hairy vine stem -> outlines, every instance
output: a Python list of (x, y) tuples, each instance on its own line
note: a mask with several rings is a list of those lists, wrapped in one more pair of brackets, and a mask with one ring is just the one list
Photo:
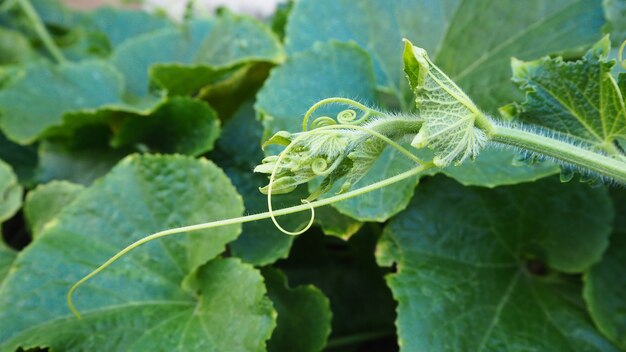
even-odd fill
[(32, 5), (29, 0), (17, 0), (17, 2), (20, 6), (22, 10), (32, 24), (35, 31), (42, 41), (44, 45), (50, 53), (55, 60), (59, 63), (63, 63), (67, 62), (67, 60), (55, 43), (50, 34), (46, 28), (43, 22)]
[(556, 159), (602, 175), (610, 177), (621, 183), (626, 184), (626, 163), (620, 161), (573, 145), (568, 143), (516, 128), (501, 126), (494, 126), (490, 136), (493, 141), (527, 150)]

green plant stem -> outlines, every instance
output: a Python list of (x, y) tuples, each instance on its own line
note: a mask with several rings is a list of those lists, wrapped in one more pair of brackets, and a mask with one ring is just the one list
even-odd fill
[(548, 156), (564, 162), (611, 178), (619, 182), (626, 184), (626, 163), (620, 161), (555, 139), (546, 137), (530, 132), (510, 127), (496, 126), (491, 135), (492, 140), (500, 143), (509, 145), (536, 152), (542, 155)]
[(199, 224), (182, 227), (161, 231), (140, 239), (121, 250), (104, 263), (75, 283), (68, 292), (67, 297), (68, 306), (76, 317), (81, 318), (80, 314), (73, 304), (72, 297), (74, 292), (78, 287), (126, 254), (141, 245), (156, 239), (176, 234), (213, 228), (256, 221), (278, 216), (287, 215), (316, 208), (349, 199), (387, 186), (408, 178), (416, 176), (421, 173), (434, 167), (433, 162), (421, 164), (421, 165), (392, 177), (346, 193), (304, 204), (278, 210), (240, 217)]
[(50, 53), (55, 60), (59, 63), (63, 63), (67, 62), (67, 60), (56, 45), (54, 41), (45, 27), (43, 22), (33, 7), (29, 0), (17, 0), (24, 13), (32, 24), (36, 32), (42, 41), (44, 45)]

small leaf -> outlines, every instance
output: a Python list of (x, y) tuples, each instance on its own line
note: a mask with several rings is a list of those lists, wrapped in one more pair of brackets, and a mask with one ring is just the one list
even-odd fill
[(437, 166), (444, 167), (453, 162), (460, 164), (468, 157), (475, 158), (487, 142), (487, 136), (485, 132), (491, 127), (491, 123), (472, 101), (450, 78), (431, 62), (425, 50), (414, 46), (406, 39), (404, 53), (405, 71), (416, 98), (416, 104), (420, 117), (423, 121), (423, 125), (410, 144), (417, 148), (431, 147), (435, 152), (434, 162)]
[(262, 270), (268, 290), (268, 295), (276, 308), (278, 314), (277, 321), (277, 326), (268, 342), (268, 351), (288, 351), (309, 352), (321, 351), (325, 346), (331, 327), (331, 315), (329, 300), (322, 292), (313, 285), (301, 286), (293, 288), (289, 287), (286, 276), (279, 270), (269, 267)]
[(0, 159), (0, 224), (13, 216), (18, 211), (22, 204), (22, 198), (23, 190), (16, 177), (11, 167)]
[(84, 186), (65, 181), (55, 181), (42, 185), (40, 185), (36, 188), (28, 193), (24, 205), (24, 215), (31, 232), (33, 239), (37, 238), (45, 228), (47, 223), (53, 220), (61, 211), (65, 207), (69, 204), (84, 190)]
[(576, 144), (581, 144), (597, 151), (616, 157), (626, 158), (615, 144), (618, 139), (626, 138), (626, 110), (624, 98), (611, 72), (614, 62), (608, 61), (606, 57), (610, 44), (606, 36), (580, 60), (566, 63), (562, 58), (545, 58), (528, 62), (513, 60), (514, 81), (526, 92), (526, 99), (521, 106), (520, 120), (557, 132), (564, 138)]
[(410, 207), (391, 221), (385, 230), (377, 251), (378, 262), (386, 266), (397, 262), (397, 272), (386, 277), (398, 303), (397, 325), (402, 349), (407, 351), (426, 350), (456, 351), (475, 350), (570, 350), (613, 351), (614, 347), (595, 330), (584, 307), (581, 295), (581, 283), (579, 277), (562, 274), (557, 271), (576, 273), (584, 271), (599, 260), (606, 248), (612, 220), (611, 204), (604, 189), (592, 189), (581, 183), (561, 184), (553, 178), (518, 186), (502, 187), (491, 190), (461, 186), (447, 179), (437, 178), (420, 186)]
[(240, 230), (240, 226), (231, 226), (161, 239), (136, 249), (78, 289), (74, 299), (84, 318), (78, 321), (71, 313), (64, 299), (69, 286), (128, 244), (153, 232), (173, 227), (239, 216), (243, 210), (240, 197), (221, 170), (208, 160), (177, 156), (132, 156), (123, 160), (104, 178), (83, 192), (50, 223), (43, 234), (20, 253), (10, 273), (0, 288), (0, 349), (46, 345), (55, 350), (153, 350), (220, 351), (228, 349), (258, 351), (263, 350), (275, 324), (275, 314), (265, 293), (262, 277), (255, 269), (234, 259), (218, 259), (207, 262), (223, 251), (225, 244), (236, 238)]
[(0, 91), (0, 111), (2, 115), (0, 126), (8, 138), (21, 144), (29, 144), (33, 142), (48, 128), (62, 124), (64, 114), (74, 111), (84, 111), (107, 107), (118, 107), (124, 104), (121, 99), (123, 92), (123, 78), (113, 67), (103, 62), (93, 61), (88, 61), (77, 64), (71, 63), (54, 66), (50, 64), (40, 63), (28, 66), (23, 73)]

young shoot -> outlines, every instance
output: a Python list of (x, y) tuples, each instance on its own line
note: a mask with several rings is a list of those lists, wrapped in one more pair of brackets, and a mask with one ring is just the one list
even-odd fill
[[(583, 173), (626, 184), (626, 156), (623, 149), (626, 138), (626, 108), (620, 85), (610, 73), (614, 63), (605, 58), (609, 48), (608, 38), (604, 38), (589, 51), (582, 60), (571, 63), (558, 58), (546, 58), (529, 62), (513, 61), (514, 79), (526, 93), (526, 101), (516, 106), (519, 121), (504, 123), (483, 113), (463, 90), (430, 60), (425, 50), (414, 46), (406, 39), (404, 54), (405, 71), (416, 98), (417, 112), (413, 114), (385, 113), (346, 98), (327, 98), (313, 105), (304, 115), (301, 132), (279, 131), (262, 146), (284, 146), (280, 153), (266, 157), (254, 171), (269, 175), (268, 185), (259, 189), (267, 195), (268, 211), (264, 213), (165, 230), (143, 238), (128, 246), (73, 285), (67, 295), (68, 305), (76, 316), (80, 316), (72, 301), (72, 295), (78, 287), (135, 248), (156, 239), (176, 234), (270, 218), (281, 232), (291, 235), (301, 234), (313, 224), (315, 208), (349, 199), (421, 174), (434, 167), (450, 167), (476, 157), (488, 143), (515, 148), (523, 152), (549, 158)], [(384, 180), (356, 189), (352, 189), (370, 169), (388, 145), (416, 163), (414, 168)], [(272, 206), (272, 195), (290, 192), (316, 178), (323, 179), (320, 184), (301, 205), (275, 210)], [(311, 218), (307, 226), (297, 231), (284, 230), (278, 223), (276, 217), (311, 210)], [(408, 138), (415, 149), (429, 147), (435, 153), (432, 161), (421, 160), (400, 144)], [(334, 116), (313, 116), (320, 108), (345, 104), (349, 107)], [(575, 90), (581, 88), (570, 81), (582, 73), (586, 75), (585, 99), (579, 99), (583, 94)], [(335, 183), (340, 183), (338, 194), (324, 199), (317, 199), (332, 189)], [(619, 50), (620, 65), (626, 65), (622, 59), (625, 43)], [(560, 126), (569, 126), (563, 131)]]

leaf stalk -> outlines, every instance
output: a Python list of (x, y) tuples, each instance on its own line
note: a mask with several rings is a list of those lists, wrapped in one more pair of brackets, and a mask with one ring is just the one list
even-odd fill
[(22, 10), (29, 20), (33, 26), (35, 31), (42, 41), (44, 45), (50, 53), (55, 60), (59, 63), (63, 63), (67, 62), (67, 60), (58, 47), (52, 38), (41, 19), (32, 5), (29, 0), (17, 0)]

